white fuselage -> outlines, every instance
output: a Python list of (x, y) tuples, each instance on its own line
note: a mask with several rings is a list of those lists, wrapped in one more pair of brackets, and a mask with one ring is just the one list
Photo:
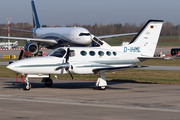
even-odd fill
[[(138, 62), (141, 62), (136, 58), (141, 54), (137, 51), (124, 51), (125, 47), (121, 47), (117, 46), (119, 47), (109, 47), (105, 48), (99, 47), (71, 47), (70, 50), (71, 50), (69, 60), (68, 62), (70, 65), (69, 69), (71, 73), (76, 74), (93, 74), (93, 69), (100, 68), (106, 68), (117, 67), (128, 66)], [(65, 52), (63, 56), (58, 56), (58, 54), (54, 54), (58, 50), (62, 49), (66, 51), (68, 47), (61, 47), (63, 48), (58, 48), (50, 52), (47, 56), (43, 57), (33, 58), (21, 60), (13, 63), (8, 66), (8, 68), (15, 72), (19, 73), (28, 74), (34, 74), (38, 75), (45, 74), (65, 74), (68, 72), (63, 68), (61, 69), (56, 71), (55, 69), (60, 66), (60, 65), (65, 63), (65, 58), (66, 54)], [(93, 56), (94, 52), (96, 54)]]
[(51, 28), (42, 28), (32, 29), (33, 33), (33, 35), (35, 38), (48, 39), (55, 39), (58, 43), (55, 45), (45, 44), (46, 47), (52, 49), (59, 47), (71, 45), (69, 46), (87, 46), (91, 44), (92, 40), (91, 34), (90, 33), (87, 29), (79, 27), (53, 27)]

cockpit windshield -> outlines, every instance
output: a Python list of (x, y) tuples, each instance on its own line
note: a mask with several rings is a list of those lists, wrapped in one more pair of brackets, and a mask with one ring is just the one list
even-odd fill
[(90, 33), (80, 33), (79, 36), (90, 36)]
[(65, 54), (66, 52), (64, 49), (60, 48), (61, 49), (56, 49), (47, 54), (46, 56), (53, 56), (62, 58)]

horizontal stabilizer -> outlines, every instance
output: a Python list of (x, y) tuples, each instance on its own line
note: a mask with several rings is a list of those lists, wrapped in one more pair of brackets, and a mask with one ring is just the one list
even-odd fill
[[(26, 30), (18, 29), (10, 28), (10, 30), (12, 30), (24, 32), (31, 32), (32, 34), (32, 31), (30, 30)], [(3, 29), (9, 29), (7, 28), (0, 28)]]

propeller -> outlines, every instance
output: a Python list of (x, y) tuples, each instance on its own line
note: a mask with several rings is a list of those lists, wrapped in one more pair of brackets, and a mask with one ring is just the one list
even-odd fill
[(73, 81), (75, 81), (74, 78), (68, 68), (65, 70), (68, 71)]
[(66, 63), (68, 63), (69, 59), (70, 48), (67, 49), (66, 59)]
[(58, 67), (55, 69), (56, 71), (61, 69), (64, 68), (70, 75), (73, 81), (74, 81), (74, 79), (70, 71), (69, 70), (70, 65), (68, 61), (69, 61), (70, 48), (68, 46), (66, 55), (65, 59), (66, 57), (65, 63), (63, 63)]

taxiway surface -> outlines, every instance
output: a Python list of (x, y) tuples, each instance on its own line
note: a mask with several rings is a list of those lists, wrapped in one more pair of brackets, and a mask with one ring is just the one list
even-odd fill
[(30, 82), (32, 85), (31, 91), (24, 91), (22, 88), (23, 86), (19, 79), (18, 83), (15, 83), (15, 78), (0, 78), (0, 118), (3, 119), (33, 119), (44, 120), (48, 119), (77, 120), (83, 119), (90, 120), (151, 120), (179, 120), (180, 116), (180, 85), (166, 85), (150, 84), (128, 83), (112, 82), (108, 82), (108, 87), (105, 91), (99, 90), (95, 87), (95, 82), (85, 81), (78, 81), (74, 82), (67, 80), (54, 80), (53, 88), (47, 88), (42, 84), (40, 79), (31, 79)]

